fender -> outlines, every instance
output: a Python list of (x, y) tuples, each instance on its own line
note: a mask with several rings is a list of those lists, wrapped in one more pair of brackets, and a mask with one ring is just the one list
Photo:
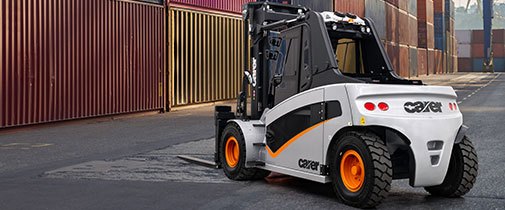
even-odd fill
[(462, 141), (466, 134), (469, 127), (465, 125), (462, 125), (459, 130), (456, 136), (454, 144), (458, 144)]

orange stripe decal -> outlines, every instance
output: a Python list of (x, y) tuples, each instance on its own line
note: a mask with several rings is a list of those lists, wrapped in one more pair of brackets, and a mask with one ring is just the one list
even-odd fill
[(316, 128), (322, 125), (328, 121), (330, 120), (326, 120), (321, 122), (320, 122), (310, 127), (299, 133), (295, 136), (293, 137), (284, 144), (275, 152), (272, 151), (268, 146), (268, 144), (266, 147), (267, 151), (271, 157), (275, 158), (285, 149), (291, 144), (307, 133)]

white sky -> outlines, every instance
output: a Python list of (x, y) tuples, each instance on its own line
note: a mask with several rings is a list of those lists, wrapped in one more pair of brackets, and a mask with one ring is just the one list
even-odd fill
[[(455, 2), (456, 7), (462, 6), (466, 6), (466, 4), (468, 0), (454, 0)], [(505, 0), (494, 0), (495, 3), (505, 3)], [(477, 0), (469, 0), (471, 1), (471, 5), (477, 2), (475, 1)]]

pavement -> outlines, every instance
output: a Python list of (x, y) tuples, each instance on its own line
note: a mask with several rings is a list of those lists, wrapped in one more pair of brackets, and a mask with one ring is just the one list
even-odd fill
[[(183, 154), (211, 160), (213, 149), (213, 105), (204, 105), (162, 114), (151, 114), (129, 117), (111, 117), (77, 121), (16, 129), (0, 130), (0, 209), (191, 209), (347, 209), (352, 209), (337, 202), (329, 186), (291, 177), (275, 178), (251, 182), (236, 182), (226, 179), (221, 171), (203, 167), (180, 160), (175, 156)], [(432, 197), (421, 188), (411, 188), (405, 180), (394, 181), (390, 195), (378, 208), (385, 209), (505, 209), (505, 140), (505, 75), (475, 73), (428, 76), (411, 79), (420, 79), (430, 85), (451, 85), (457, 90), (459, 107), (463, 113), (465, 124), (470, 127), (468, 135), (473, 141), (479, 157), (479, 176), (474, 188), (463, 198), (451, 199)]]

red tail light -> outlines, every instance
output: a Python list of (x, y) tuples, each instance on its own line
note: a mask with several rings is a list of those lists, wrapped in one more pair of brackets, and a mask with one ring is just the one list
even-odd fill
[(381, 102), (378, 104), (378, 108), (383, 111), (387, 111), (389, 109), (389, 105), (387, 103)]
[(454, 110), (453, 105), (453, 103), (449, 103), (449, 108), (451, 111)]
[(365, 109), (366, 109), (370, 111), (374, 111), (375, 109), (375, 104), (371, 103), (372, 102), (368, 102), (364, 104)]
[(454, 103), (453, 108), (454, 106), (454, 110), (458, 110), (457, 103)]

